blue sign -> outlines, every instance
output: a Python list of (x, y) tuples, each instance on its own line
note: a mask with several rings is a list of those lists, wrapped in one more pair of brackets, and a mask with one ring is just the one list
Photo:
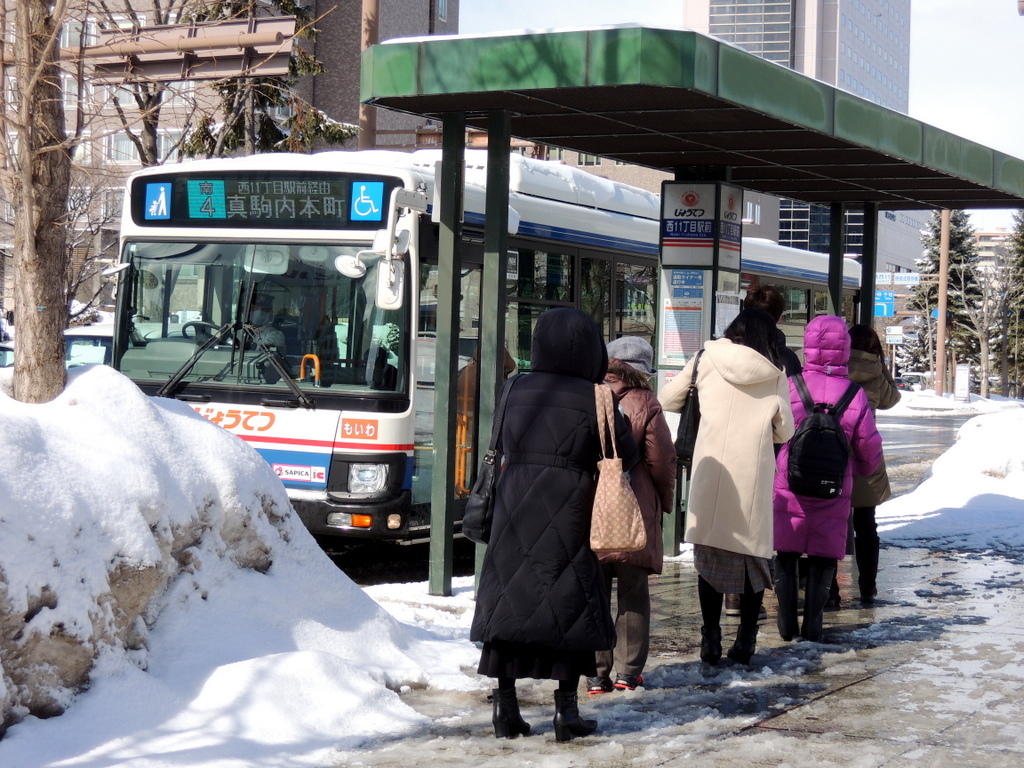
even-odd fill
[(171, 215), (171, 193), (172, 183), (168, 182), (150, 183), (146, 184), (145, 199), (144, 220), (162, 220), (169, 219)]
[(894, 291), (879, 291), (875, 290), (874, 313), (876, 316), (889, 317), (895, 316), (895, 295)]
[(350, 213), (350, 221), (381, 221), (383, 217), (383, 206), (384, 183), (377, 181), (353, 181), (352, 186)]

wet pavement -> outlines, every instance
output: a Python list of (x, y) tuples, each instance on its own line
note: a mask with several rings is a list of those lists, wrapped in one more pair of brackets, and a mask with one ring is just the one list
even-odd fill
[[(762, 626), (756, 654), (748, 667), (725, 661), (711, 668), (698, 661), (700, 620), (693, 568), (683, 557), (667, 562), (664, 574), (652, 580), (654, 614), (651, 653), (642, 690), (591, 697), (581, 694), (581, 710), (601, 723), (599, 733), (564, 744), (555, 743), (551, 723), (551, 682), (520, 681), (520, 698), (524, 716), (535, 728), (531, 737), (499, 741), (492, 737), (486, 687), (469, 693), (429, 690), (404, 692), (403, 700), (434, 719), (434, 725), (411, 738), (374, 744), (347, 754), (339, 766), (391, 766), (436, 763), (455, 768), (470, 766), (538, 765), (553, 768), (583, 765), (608, 767), (801, 766), (1001, 768), (1024, 764), (1024, 563), (970, 554), (887, 547), (881, 553), (878, 602), (868, 609), (855, 600), (856, 571), (849, 559), (840, 566), (841, 609), (826, 613), (824, 642), (782, 641), (775, 629), (775, 595), (765, 595), (769, 618)], [(732, 636), (739, 619), (723, 616), (723, 635)]]
[[(433, 725), (407, 738), (373, 743), (345, 755), (338, 765), (386, 768), (433, 763), (450, 768), (513, 766), (631, 768), (706, 768), (726, 766), (796, 768), (1011, 768), (1024, 764), (1024, 553), (1006, 557), (882, 546), (878, 601), (869, 608), (856, 601), (856, 570), (851, 557), (840, 564), (841, 608), (826, 613), (823, 642), (782, 641), (775, 628), (775, 598), (766, 592), (767, 621), (761, 625), (757, 651), (748, 667), (725, 660), (716, 668), (699, 662), (700, 618), (694, 569), (685, 556), (665, 562), (664, 574), (652, 579), (652, 645), (643, 689), (591, 697), (581, 692), (581, 711), (601, 724), (596, 735), (556, 744), (551, 723), (553, 682), (519, 681), (519, 696), (524, 716), (535, 732), (525, 739), (495, 740), (490, 726), (489, 679), (479, 678), (480, 690), (464, 693), (429, 689), (404, 691), (401, 696), (411, 707), (433, 719)], [(909, 492), (954, 439), (956, 428), (968, 417), (951, 417), (940, 422), (880, 418), (894, 494)], [(724, 646), (728, 648), (739, 618), (723, 617)]]

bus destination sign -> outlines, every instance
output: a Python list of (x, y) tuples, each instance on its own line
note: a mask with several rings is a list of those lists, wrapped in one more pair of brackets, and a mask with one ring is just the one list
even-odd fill
[(378, 228), (386, 216), (387, 195), (399, 180), (331, 173), (303, 172), (299, 173), (262, 172), (258, 174), (184, 175), (137, 178), (133, 183), (144, 187), (134, 191), (138, 209), (132, 212), (136, 223), (152, 226), (219, 227), (256, 226), (269, 228), (308, 229)]

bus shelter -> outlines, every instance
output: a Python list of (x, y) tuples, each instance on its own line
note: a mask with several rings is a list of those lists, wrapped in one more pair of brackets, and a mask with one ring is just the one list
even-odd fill
[[(487, 131), (489, 152), (482, 299), (486, 306), (503, 306), (507, 255), (508, 173), (511, 137), (665, 171), (678, 181), (719, 183), (831, 207), (829, 291), (833, 307), (840, 305), (843, 255), (842, 224), (846, 207), (862, 207), (865, 225), (861, 296), (874, 294), (879, 209), (1017, 208), (1024, 205), (1024, 162), (760, 58), (728, 44), (691, 31), (626, 26), (589, 29), (397, 40), (367, 48), (362, 57), (361, 100), (371, 105), (416, 115), (442, 123), (442, 177), (440, 186), (441, 262), (438, 296), (436, 469), (432, 501), (435, 512), (431, 538), (431, 591), (446, 594), (450, 589), (454, 423), (455, 369), (462, 175), (466, 127)], [(480, 319), (481, 392), (496, 392), (502, 373), (504, 328), (499, 316)], [(481, 398), (480, 434), (489, 435), (494, 398)], [(870, 323), (874, 306), (862, 300), (860, 321)]]

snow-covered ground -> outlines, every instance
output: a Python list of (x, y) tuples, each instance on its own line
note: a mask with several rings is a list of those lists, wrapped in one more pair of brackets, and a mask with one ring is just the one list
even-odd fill
[[(440, 702), (470, 700), (477, 705), (493, 681), (474, 674), (477, 651), (467, 638), (472, 609), (472, 579), (459, 579), (452, 598), (429, 597), (424, 583), (384, 585), (360, 590), (325, 557), (288, 508), (282, 487), (256, 453), (179, 402), (145, 398), (128, 380), (108, 368), (88, 367), (72, 372), (66, 392), (52, 404), (24, 405), (9, 398), (10, 372), (0, 372), (0, 590), (0, 613), (20, 617), (24, 625), (18, 638), (0, 623), (0, 701), (17, 719), (28, 711), (22, 697), (31, 681), (19, 680), (12, 652), (29, 637), (63, 637), (92, 655), (88, 681), (78, 692), (52, 687), (49, 701), (64, 714), (47, 719), (25, 716), (0, 740), (0, 767), (99, 766), (230, 768), (351, 764), (352, 750), (373, 739), (400, 745), (404, 734), (423, 734), (430, 719), (407, 704), (402, 692)], [(918, 415), (953, 410), (982, 414), (966, 423), (955, 446), (936, 462), (933, 474), (912, 492), (879, 507), (883, 541), (896, 546), (992, 551), (1018, 563), (1024, 551), (1024, 414), (1016, 401), (978, 400), (962, 405), (924, 393), (906, 393), (896, 412)], [(637, 692), (608, 705), (617, 727), (631, 730), (663, 726), (672, 700)], [(145, 602), (127, 619), (110, 608), (111, 575), (134, 570), (152, 575)], [(689, 711), (688, 739), (713, 738), (719, 727), (709, 708), (704, 718)], [(396, 761), (414, 765), (446, 758), (422, 755), (423, 737)], [(675, 678), (693, 671), (651, 670), (663, 688), (686, 682)], [(550, 692), (540, 684), (524, 689), (524, 701), (540, 700)], [(621, 757), (621, 747), (604, 746), (591, 760)], [(727, 669), (718, 676), (722, 685), (748, 686)], [(799, 677), (802, 657), (798, 652), (782, 674)], [(462, 741), (460, 756), (471, 763), (473, 750)], [(578, 765), (568, 758), (539, 764)]]

